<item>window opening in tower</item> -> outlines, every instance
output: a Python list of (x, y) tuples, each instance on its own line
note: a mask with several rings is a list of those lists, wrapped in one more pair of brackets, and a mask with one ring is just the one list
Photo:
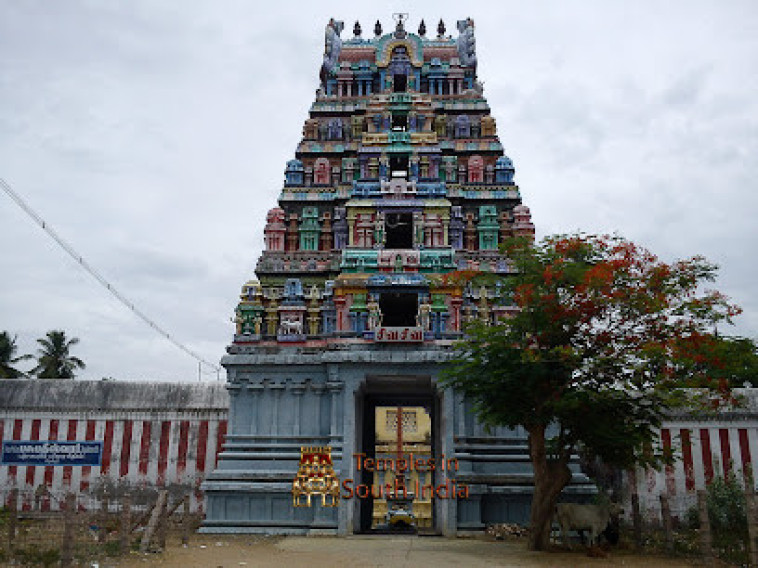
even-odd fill
[(409, 158), (407, 154), (405, 155), (394, 155), (390, 156), (390, 166), (391, 176), (394, 178), (402, 178), (407, 179), (408, 173)]
[(393, 91), (397, 93), (400, 92), (407, 92), (407, 75), (395, 74), (393, 77)]
[(407, 114), (397, 113), (393, 113), (392, 118), (392, 131), (407, 131)]
[(413, 248), (413, 222), (411, 213), (388, 213), (385, 217), (385, 249), (409, 249)]
[(418, 296), (414, 293), (390, 292), (380, 293), (379, 303), (382, 316), (382, 325), (386, 327), (415, 327), (418, 310)]

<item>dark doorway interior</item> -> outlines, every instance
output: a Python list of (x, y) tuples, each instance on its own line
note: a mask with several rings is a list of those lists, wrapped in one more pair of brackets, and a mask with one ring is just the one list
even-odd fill
[[(382, 430), (376, 426), (377, 408), (388, 407), (419, 408), (431, 417), (431, 429), (429, 440), (432, 456), (436, 456), (439, 445), (438, 434), (439, 399), (435, 394), (428, 377), (389, 377), (377, 380), (368, 379), (368, 387), (357, 403), (362, 406), (362, 412), (357, 413), (363, 416), (361, 432), (358, 437), (361, 450), (368, 457), (377, 458), (377, 431)], [(372, 532), (372, 526), (374, 506), (373, 498), (358, 499), (359, 524), (358, 528), (359, 532)], [(374, 473), (364, 469), (356, 474), (356, 483), (370, 485), (375, 481)], [(419, 532), (435, 532), (436, 518), (434, 507), (432, 507), (431, 527), (419, 530)]]
[(393, 88), (394, 92), (407, 92), (407, 76), (403, 74), (395, 74), (393, 77)]
[(392, 113), (392, 127), (393, 131), (407, 131), (407, 114), (401, 113)]
[(409, 249), (413, 248), (413, 221), (411, 213), (388, 213), (385, 217), (385, 249)]
[(382, 325), (386, 327), (412, 327), (416, 325), (416, 318), (418, 311), (418, 295), (414, 293), (386, 292), (380, 295), (379, 304), (382, 315)]
[(390, 169), (392, 177), (398, 177), (407, 178), (408, 172), (409, 158), (407, 154), (396, 154), (390, 156)]

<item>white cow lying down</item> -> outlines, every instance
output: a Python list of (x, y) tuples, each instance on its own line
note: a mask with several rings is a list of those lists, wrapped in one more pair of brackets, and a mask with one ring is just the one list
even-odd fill
[(597, 538), (607, 527), (611, 519), (623, 513), (623, 509), (616, 503), (606, 503), (602, 505), (597, 505), (566, 503), (556, 504), (555, 518), (560, 527), (564, 545), (568, 546), (567, 533), (571, 530), (584, 530), (589, 532), (589, 547), (597, 543)]

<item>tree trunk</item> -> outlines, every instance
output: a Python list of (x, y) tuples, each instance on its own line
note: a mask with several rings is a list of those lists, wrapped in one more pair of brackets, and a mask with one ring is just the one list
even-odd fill
[(534, 492), (531, 507), (531, 531), (529, 537), (529, 550), (547, 550), (549, 546), (552, 520), (557, 499), (563, 488), (571, 481), (571, 473), (568, 467), (567, 458), (556, 460), (548, 460), (546, 453), (545, 426), (536, 426), (528, 429), (529, 452), (534, 473)]

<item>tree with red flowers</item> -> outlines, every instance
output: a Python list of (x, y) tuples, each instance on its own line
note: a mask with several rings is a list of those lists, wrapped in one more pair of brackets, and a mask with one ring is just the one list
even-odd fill
[(537, 244), (515, 239), (505, 250), (517, 272), (502, 282), (517, 310), (508, 319), (489, 326), (481, 322), (466, 328), (466, 337), (457, 344), (442, 383), (463, 393), (474, 403), (479, 421), (492, 426), (523, 427), (528, 435), (529, 452), (534, 474), (534, 490), (531, 508), (530, 549), (542, 550), (548, 547), (551, 521), (557, 498), (571, 479), (569, 463), (578, 450), (624, 469), (639, 464), (657, 465), (667, 458), (654, 447), (656, 432), (667, 411), (677, 407), (698, 405), (715, 406), (732, 402), (729, 381), (713, 370), (724, 366), (715, 331), (717, 324), (730, 321), (740, 310), (717, 291), (702, 291), (702, 284), (714, 281), (717, 268), (700, 256), (667, 264), (645, 249), (619, 237), (574, 235), (550, 237)]

